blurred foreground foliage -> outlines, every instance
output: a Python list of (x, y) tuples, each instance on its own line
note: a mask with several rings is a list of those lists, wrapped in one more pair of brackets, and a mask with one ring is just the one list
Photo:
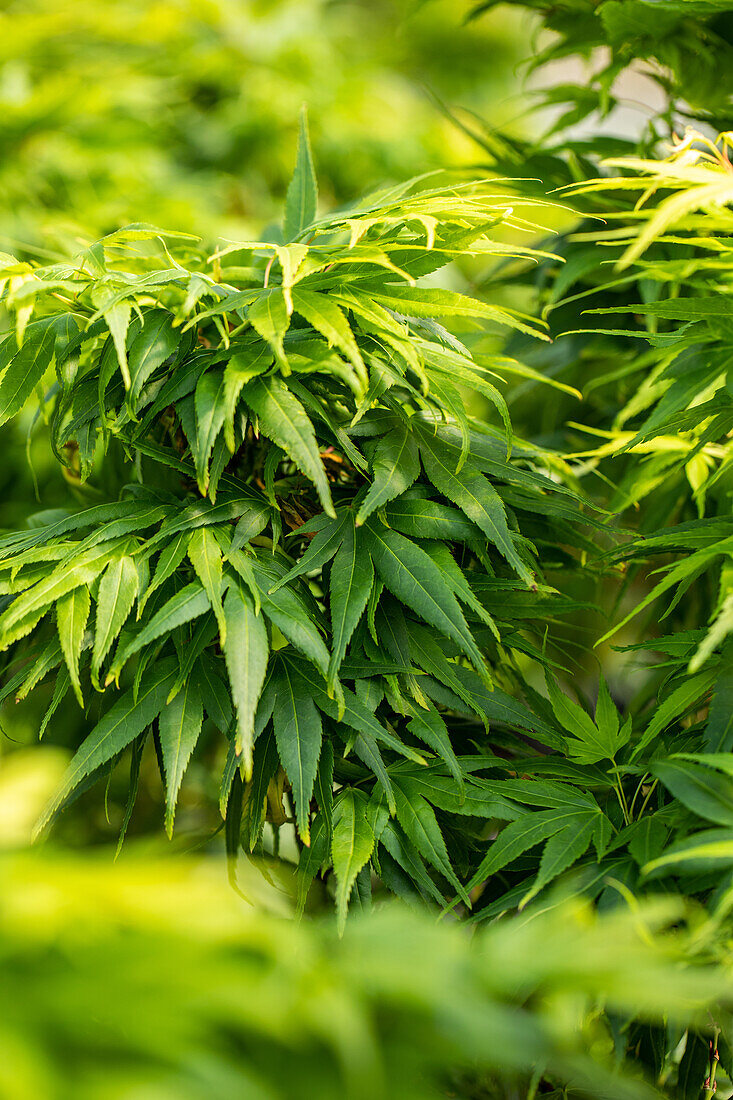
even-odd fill
[[(21, 836), (0, 819), (0, 986), (2, 993), (0, 1096), (5, 1100), (138, 1100), (199, 1100), (230, 1091), (253, 1100), (378, 1100), (460, 1096), (483, 1100), (531, 1095), (542, 1078), (542, 1095), (651, 1100), (655, 1096), (696, 1097), (711, 1064), (709, 1038), (716, 1039), (722, 1065), (712, 1059), (722, 1085), (730, 1068), (730, 959), (708, 937), (696, 914), (671, 898), (640, 907), (625, 904), (599, 916), (587, 902), (565, 898), (473, 933), (394, 907), (352, 919), (346, 938), (338, 939), (330, 921), (295, 924), (285, 918), (290, 907), (287, 879), (269, 887), (254, 868), (244, 872), (241, 885), (257, 907), (249, 907), (228, 887), (216, 862), (188, 857), (162, 861), (131, 852), (116, 866), (106, 851), (79, 856), (23, 848)], [(2, 797), (36, 804), (54, 769), (41, 752), (16, 757), (13, 777), (4, 779)]]

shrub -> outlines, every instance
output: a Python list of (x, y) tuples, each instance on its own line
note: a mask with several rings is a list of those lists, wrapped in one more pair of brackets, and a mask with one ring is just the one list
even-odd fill
[[(2, 691), (22, 697), (56, 671), (56, 687), (41, 733), (71, 691), (83, 707), (85, 694), (102, 692), (102, 715), (79, 749), (42, 825), (126, 750), (132, 753), (131, 810), (143, 744), (152, 729), (166, 793), (166, 827), (172, 832), (178, 790), (207, 716), (228, 744), (218, 796), (231, 850), (257, 847), (266, 820), (297, 825), (303, 883), (333, 864), (341, 919), (355, 880), (367, 891), (369, 859), (395, 889), (442, 901), (448, 885), (469, 905), (434, 811), (486, 821), (511, 820), (523, 811), (476, 774), (504, 762), (487, 752), (485, 725), (496, 723), (521, 747), (521, 734), (559, 748), (559, 732), (514, 696), (524, 680), (517, 656), (542, 657), (511, 620), (526, 616), (526, 596), (550, 609), (556, 597), (541, 585), (537, 550), (584, 540), (578, 497), (561, 481), (562, 465), (512, 437), (506, 406), (492, 379), (511, 362), (471, 352), (435, 318), (481, 319), (540, 335), (542, 329), (510, 310), (414, 281), (460, 256), (506, 254), (507, 246), (491, 242), (491, 228), (517, 222), (507, 202), (472, 184), (409, 184), (369, 198), (341, 215), (317, 220), (315, 180), (305, 125), (279, 241), (228, 245), (207, 261), (189, 238), (135, 225), (108, 236), (70, 262), (40, 268), (6, 259), (6, 303), (17, 323), (3, 344), (2, 420), (14, 417), (53, 364), (56, 379), (41, 404), (55, 454), (95, 504), (71, 514), (40, 515), (30, 531), (9, 534), (2, 543), (6, 599), (0, 630), (21, 666)], [(497, 410), (498, 427), (478, 424), (463, 409), (460, 386), (480, 392)], [(100, 455), (105, 489), (84, 490)], [(456, 828), (456, 855), (472, 840)], [(109, 470), (128, 482), (116, 492)]]

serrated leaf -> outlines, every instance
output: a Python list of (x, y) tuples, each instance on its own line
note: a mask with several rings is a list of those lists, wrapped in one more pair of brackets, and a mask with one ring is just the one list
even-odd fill
[(318, 332), (325, 337), (330, 346), (336, 346), (356, 368), (366, 383), (366, 368), (352, 330), (345, 315), (338, 305), (325, 294), (310, 291), (297, 285), (292, 292), (293, 308)]
[(397, 819), (412, 843), (421, 855), (447, 879), (460, 895), (466, 905), (470, 908), (471, 902), (468, 894), (458, 879), (451, 865), (444, 839), (434, 813), (428, 802), (420, 795), (411, 792), (410, 797), (398, 783), (394, 784)]
[(179, 331), (175, 329), (173, 315), (164, 310), (156, 310), (145, 316), (143, 327), (132, 341), (128, 353), (128, 362), (130, 381), (128, 401), (134, 404), (147, 380), (158, 367), (176, 351), (180, 337)]
[(269, 651), (267, 633), (262, 615), (256, 615), (250, 598), (240, 585), (230, 587), (225, 598), (223, 611), (226, 622), (226, 640), (224, 650), (228, 674), (237, 717), (236, 752), (241, 756), (245, 777), (248, 781), (252, 774), (252, 756), (255, 716), (266, 674)]
[(143, 676), (136, 697), (133, 690), (126, 691), (104, 716), (87, 737), (71, 761), (60, 787), (46, 807), (35, 828), (36, 837), (45, 829), (67, 798), (82, 780), (117, 755), (155, 719), (162, 709), (176, 673), (176, 659), (167, 658), (154, 664)]
[(186, 586), (173, 596), (166, 603), (138, 633), (129, 639), (123, 647), (116, 653), (113, 664), (107, 678), (107, 683), (118, 676), (119, 672), (126, 661), (151, 641), (198, 617), (209, 610), (211, 606), (207, 595), (200, 583), (196, 581)]
[(540, 862), (538, 873), (531, 886), (522, 899), (518, 907), (522, 908), (546, 886), (584, 854), (591, 842), (597, 823), (591, 819), (580, 823), (573, 820), (550, 838), (545, 846)]
[[(53, 357), (57, 330), (60, 319), (52, 316), (27, 327), (24, 343), (13, 355), (0, 382), (0, 426), (12, 418), (21, 410), (37, 385), (41, 380)], [(9, 348), (16, 347), (15, 338), (11, 336), (13, 343)]]
[(272, 587), (271, 592), (276, 592), (282, 587), (301, 576), (319, 570), (334, 556), (341, 545), (346, 527), (351, 521), (348, 511), (343, 510), (335, 520), (328, 521), (320, 528), (307, 546), (302, 556), (292, 568)]
[(284, 373), (288, 370), (283, 344), (284, 337), (289, 327), (290, 317), (284, 292), (280, 287), (262, 291), (257, 298), (247, 309), (247, 318), (255, 330), (266, 342), (274, 354)]
[(91, 668), (93, 680), (97, 682), (102, 662), (129, 615), (138, 592), (139, 576), (134, 560), (128, 555), (123, 555), (110, 563), (103, 574), (98, 588), (95, 632)]
[(84, 705), (79, 676), (79, 660), (90, 609), (90, 595), (87, 586), (80, 586), (61, 598), (57, 604), (57, 626), (61, 647), (74, 691), (80, 706)]
[(370, 556), (362, 542), (361, 533), (356, 530), (353, 519), (350, 515), (343, 529), (343, 539), (332, 564), (329, 587), (332, 637), (332, 649), (328, 672), (328, 684), (333, 687), (348, 644), (366, 607), (373, 583), (374, 573)]
[(196, 574), (206, 593), (217, 620), (222, 648), (226, 642), (226, 622), (221, 594), (223, 575), (223, 561), (220, 547), (211, 527), (200, 527), (193, 532), (188, 543), (187, 552)]
[(207, 492), (209, 480), (209, 461), (216, 439), (224, 424), (226, 413), (226, 408), (224, 399), (225, 389), (224, 373), (217, 371), (209, 371), (200, 378), (196, 386), (195, 395), (195, 412), (197, 439), (195, 458), (198, 488), (202, 495)]
[(286, 638), (318, 668), (325, 679), (327, 677), (330, 658), (329, 652), (319, 632), (313, 615), (298, 592), (288, 585), (273, 591), (274, 583), (282, 578), (282, 573), (267, 568), (262, 561), (254, 557), (251, 562), (252, 572), (256, 585), (259, 590), (262, 608), (267, 617), (278, 627)]
[(282, 449), (314, 484), (325, 512), (332, 517), (336, 515), (331, 497), (330, 488), (320, 456), (312, 423), (300, 402), (280, 379), (274, 376), (253, 379), (242, 391), (245, 402), (258, 415), (261, 431)]
[(328, 832), (322, 815), (318, 814), (314, 819), (310, 846), (304, 845), (301, 850), (296, 879), (297, 883), (296, 904), (296, 918), (300, 918), (304, 911), (309, 891), (313, 881), (324, 863), (329, 858), (330, 850), (330, 836)]
[(483, 657), (469, 629), (458, 602), (432, 559), (416, 544), (396, 532), (375, 524), (369, 524), (366, 544), (380, 576), (391, 593), (426, 622), (454, 641), (470, 658), (481, 675), (486, 673)]
[(357, 524), (363, 524), (372, 513), (407, 490), (415, 480), (420, 471), (419, 454), (415, 436), (409, 425), (401, 421), (393, 429), (381, 438), (377, 444), (372, 461), (373, 482), (358, 512)]
[(166, 783), (166, 801), (165, 824), (168, 837), (172, 836), (178, 792), (190, 758), (200, 735), (203, 721), (203, 706), (198, 684), (190, 677), (172, 701), (165, 704), (159, 716), (158, 726)]
[(729, 774), (720, 775), (689, 760), (667, 759), (654, 762), (650, 767), (651, 771), (680, 802), (694, 813), (716, 824), (733, 828), (733, 776)]
[(528, 586), (534, 585), (533, 575), (517, 552), (508, 527), (504, 506), (500, 497), (487, 478), (468, 461), (460, 473), (456, 473), (452, 452), (439, 438), (431, 433), (429, 428), (423, 427), (420, 433), (420, 451), (426, 474), (438, 490), (451, 502), (457, 505), (471, 521), (476, 524)]
[(304, 106), (300, 112), (298, 144), (295, 169), (287, 191), (283, 232), (284, 239), (287, 243), (293, 240), (315, 219), (317, 200), (317, 185), (310, 144), (306, 110)]
[(310, 802), (313, 792), (322, 742), (322, 725), (320, 715), (301, 678), (294, 675), (287, 664), (283, 664), (277, 674), (275, 699), (273, 711), (273, 724), (279, 755), (292, 788), (298, 831), (305, 845), (310, 844)]
[(343, 935), (351, 891), (359, 871), (369, 862), (374, 846), (374, 835), (366, 816), (366, 803), (362, 793), (348, 788), (339, 797), (334, 806), (331, 854), (337, 885), (336, 896), (337, 924), (339, 935)]

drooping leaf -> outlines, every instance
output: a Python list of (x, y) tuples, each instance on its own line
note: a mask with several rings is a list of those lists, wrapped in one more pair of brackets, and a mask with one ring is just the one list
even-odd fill
[(74, 692), (81, 707), (84, 705), (79, 676), (79, 660), (90, 609), (90, 596), (87, 586), (79, 586), (61, 598), (57, 604), (57, 623), (59, 638)]
[(304, 106), (300, 112), (297, 155), (294, 173), (289, 185), (286, 198), (283, 234), (286, 242), (294, 240), (315, 219), (317, 199), (317, 185), (310, 144), (306, 110)]
[(331, 843), (331, 854), (337, 882), (336, 901), (338, 931), (342, 935), (345, 927), (348, 905), (353, 885), (359, 872), (369, 861), (374, 847), (374, 836), (366, 817), (366, 805), (362, 793), (348, 788), (339, 797), (334, 805), (333, 832)]
[(370, 556), (363, 542), (361, 534), (355, 527), (353, 518), (349, 517), (343, 529), (343, 539), (332, 563), (329, 589), (330, 595), (332, 642), (332, 649), (328, 672), (329, 686), (333, 686), (350, 639), (365, 609), (373, 583), (374, 573)]
[(306, 691), (302, 680), (293, 674), (287, 664), (283, 664), (277, 674), (273, 715), (273, 722), (279, 755), (291, 784), (299, 835), (307, 846), (310, 842), (310, 830), (309, 809), (317, 771), (322, 741), (322, 725), (320, 715), (312, 699)]
[(158, 727), (166, 781), (166, 802), (165, 823), (168, 836), (172, 836), (176, 806), (180, 786), (190, 758), (200, 735), (203, 721), (203, 706), (199, 689), (196, 680), (190, 677), (172, 701), (166, 703), (159, 715)]
[(224, 650), (228, 674), (237, 717), (236, 752), (240, 755), (246, 779), (252, 778), (252, 751), (255, 715), (266, 674), (269, 650), (266, 628), (262, 616), (256, 614), (250, 598), (240, 585), (230, 587), (225, 598), (223, 612), (226, 623), (226, 639)]

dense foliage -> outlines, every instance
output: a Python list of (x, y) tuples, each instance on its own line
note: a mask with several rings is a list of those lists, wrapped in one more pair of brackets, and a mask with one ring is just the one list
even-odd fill
[[(733, 89), (726, 73), (733, 48), (733, 4), (724, 0), (576, 0), (524, 3), (550, 28), (535, 63), (588, 64), (586, 74), (540, 93), (550, 124), (533, 140), (457, 111), (454, 117), (488, 157), (489, 182), (461, 172), (422, 175), (326, 214), (319, 196), (304, 114), (282, 223), (254, 240), (224, 240), (213, 253), (193, 237), (136, 222), (47, 265), (8, 253), (1, 262), (8, 331), (0, 347), (0, 424), (25, 420), (62, 465), (74, 506), (43, 511), (0, 539), (0, 642), (8, 660), (1, 698), (28, 698), (47, 679), (53, 686), (40, 735), (83, 713), (72, 763), (39, 822), (39, 833), (100, 779), (126, 785), (119, 843), (133, 821), (144, 761), (157, 762), (168, 836), (192, 773), (221, 818), (234, 883), (249, 853), (271, 874), (295, 864), (295, 910), (335, 903), (340, 934), (349, 909), (369, 909), (373, 890), (481, 927), (476, 941), (524, 952), (524, 973), (558, 958), (557, 987), (522, 986), (554, 1005), (580, 934), (569, 914), (581, 912), (607, 947), (607, 969), (577, 1010), (598, 1065), (644, 1073), (664, 1095), (695, 1098), (733, 1071), (727, 986), (733, 882), (733, 662), (731, 293)], [(662, 903), (691, 929), (682, 954), (711, 966), (707, 1014), (692, 1019), (667, 996), (645, 1004), (631, 968), (647, 966), (613, 937), (631, 912), (654, 914)], [(555, 1059), (554, 1046), (531, 1080), (526, 1052), (516, 1063), (521, 1089), (552, 1091), (581, 1071)], [(478, 1075), (452, 1085), (459, 1095), (501, 1095), (505, 1082), (485, 1048)], [(640, 78), (653, 88), (648, 112), (632, 127), (624, 97)], [(628, 1079), (579, 1078), (577, 1088), (603, 1095), (634, 1087)], [(491, 985), (457, 995), (456, 1002), (504, 995)], [(577, 909), (555, 910), (557, 891), (575, 893)], [(469, 1043), (447, 1056), (453, 1067), (477, 1052)], [(496, 4), (479, 4), (473, 21), (491, 20)]]

